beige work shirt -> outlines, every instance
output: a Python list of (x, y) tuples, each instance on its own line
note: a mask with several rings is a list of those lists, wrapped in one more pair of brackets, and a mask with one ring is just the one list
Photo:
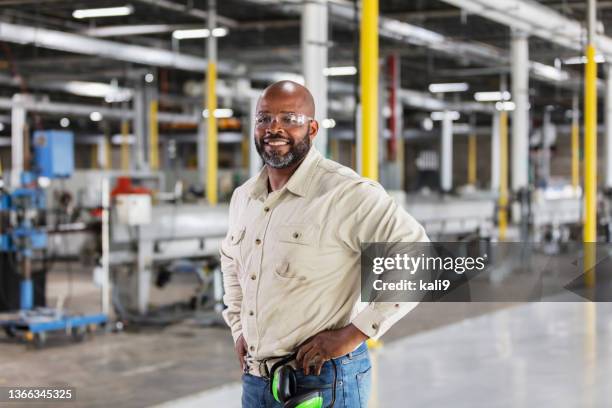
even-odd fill
[(307, 339), (323, 330), (342, 328), (351, 323), (371, 338), (378, 338), (392, 325), (417, 305), (413, 302), (395, 303), (360, 303), (360, 243), (365, 242), (427, 242), (428, 238), (422, 226), (392, 199), (378, 183), (361, 177), (351, 169), (324, 158), (313, 146), (303, 161), (282, 189), (268, 194), (267, 168), (235, 190), (230, 203), (229, 231), (220, 248), (225, 293), (223, 298), (227, 307), (223, 314), (235, 341), (242, 334), (249, 348), (250, 357), (258, 360), (289, 354)]

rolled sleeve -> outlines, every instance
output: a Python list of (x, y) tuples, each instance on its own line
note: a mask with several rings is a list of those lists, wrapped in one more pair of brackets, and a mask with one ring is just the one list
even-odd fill
[[(394, 243), (403, 242), (430, 242), (424, 229), (419, 223), (394, 201), (378, 183), (367, 181), (354, 186), (346, 197), (346, 203), (352, 215), (348, 215), (339, 229), (340, 239), (353, 250), (361, 252), (361, 244), (365, 243), (382, 242)], [(394, 324), (418, 305), (418, 302), (370, 302), (359, 312), (355, 315), (351, 321), (358, 329), (371, 338), (378, 339)], [(359, 203), (352, 207), (349, 203)]]

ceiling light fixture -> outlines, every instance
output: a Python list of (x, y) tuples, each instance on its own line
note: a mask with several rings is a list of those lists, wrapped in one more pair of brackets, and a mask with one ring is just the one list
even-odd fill
[[(229, 118), (233, 117), (234, 113), (232, 109), (225, 109), (221, 108), (215, 110), (215, 118)], [(204, 109), (202, 114), (204, 118), (208, 118), (208, 109)]]
[[(172, 37), (179, 40), (185, 39), (208, 38), (210, 35), (210, 30), (206, 28), (201, 29), (188, 29), (176, 30), (172, 33)], [(228, 33), (228, 29), (224, 27), (217, 27), (212, 30), (213, 37), (225, 37)]]
[(334, 128), (336, 126), (336, 122), (334, 119), (330, 118), (326, 118), (322, 120), (322, 127), (328, 129)]
[(466, 92), (469, 88), (469, 84), (464, 82), (459, 83), (434, 83), (430, 84), (428, 88), (430, 93), (439, 93), (460, 92)]
[(507, 91), (499, 92), (501, 91), (492, 91), (488, 92), (476, 92), (474, 95), (474, 99), (479, 102), (491, 102), (502, 101), (502, 100), (506, 101), (511, 99), (511, 94)]
[(96, 122), (98, 122), (102, 120), (102, 115), (100, 112), (94, 111), (95, 112), (91, 112), (90, 116), (90, 120)]
[(435, 112), (431, 112), (430, 116), (433, 121), (442, 121), (447, 116), (452, 120), (454, 121), (459, 119), (461, 114), (457, 111), (433, 111)]
[(323, 69), (323, 74), (326, 76), (347, 76), (356, 75), (358, 69), (354, 66), (338, 66), (336, 67), (328, 67)]
[(134, 10), (132, 6), (127, 5), (120, 7), (99, 8), (91, 9), (78, 9), (73, 12), (73, 17), (78, 19), (93, 18), (105, 17), (126, 16), (132, 14)]
[(514, 111), (516, 107), (515, 103), (511, 101), (507, 101), (501, 102), (502, 101), (495, 103), (495, 108), (499, 111)]

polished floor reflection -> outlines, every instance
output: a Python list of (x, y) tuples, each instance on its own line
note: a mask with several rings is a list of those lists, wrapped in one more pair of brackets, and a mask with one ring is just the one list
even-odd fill
[(612, 394), (612, 303), (535, 303), (513, 307), (399, 340), (385, 346), (378, 356), (377, 401), (373, 402), (372, 407), (436, 407), (445, 406), (477, 408), (475, 407), (609, 407)]

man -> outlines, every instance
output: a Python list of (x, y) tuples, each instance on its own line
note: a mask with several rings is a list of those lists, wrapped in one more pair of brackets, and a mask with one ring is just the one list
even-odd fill
[[(414, 303), (360, 303), (360, 245), (364, 242), (407, 242), (428, 241), (423, 228), (391, 199), (379, 184), (361, 177), (350, 169), (323, 157), (311, 144), (318, 131), (313, 97), (305, 87), (290, 81), (280, 81), (266, 88), (258, 101), (255, 123), (255, 145), (265, 164), (260, 173), (235, 190), (230, 203), (229, 231), (220, 248), (225, 291), (224, 301), (227, 306), (223, 316), (231, 328), (237, 354), (243, 371), (243, 407), (281, 407), (269, 391), (269, 369), (279, 358), (298, 352), (293, 365), (297, 370), (298, 392), (321, 389), (327, 407), (335, 397), (334, 407), (366, 407), (370, 388), (370, 363), (364, 341), (369, 338), (378, 338), (394, 323), (414, 307)], [(333, 393), (334, 375), (338, 376)]]

